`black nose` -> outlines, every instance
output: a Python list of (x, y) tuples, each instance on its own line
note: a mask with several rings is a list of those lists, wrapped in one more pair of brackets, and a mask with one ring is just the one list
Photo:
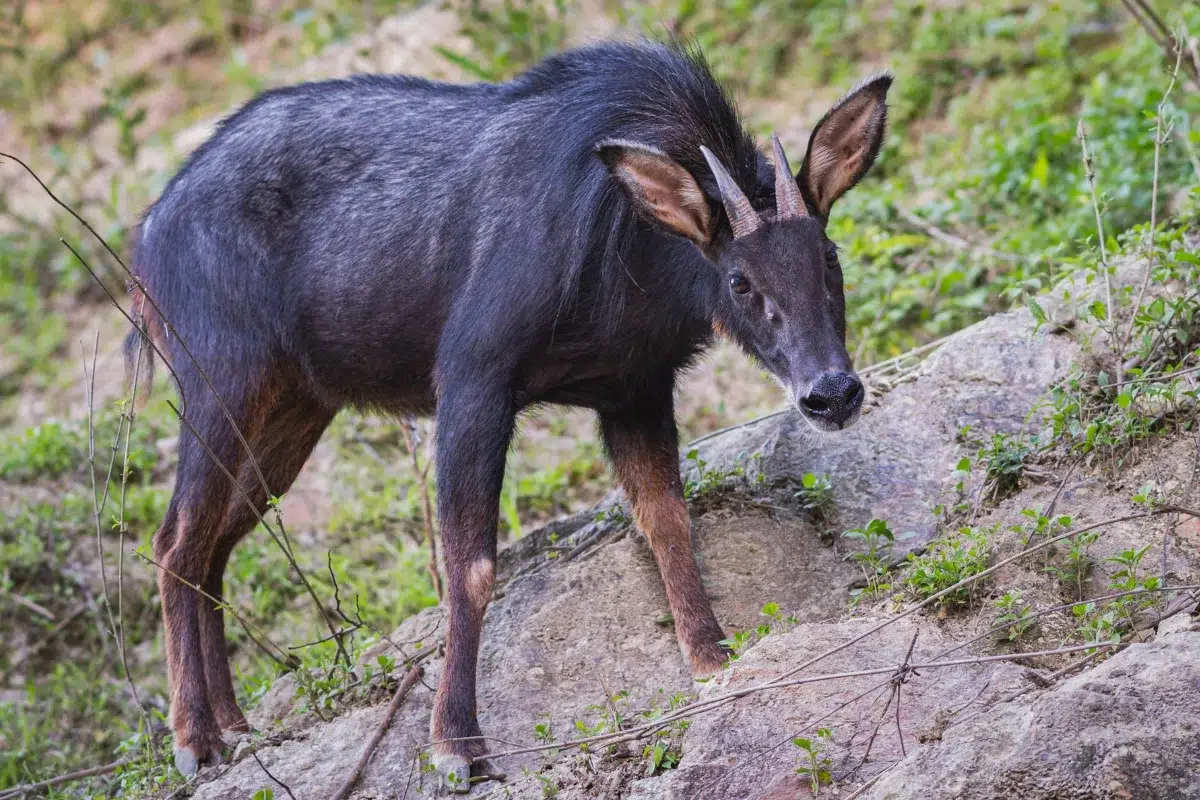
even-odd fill
[(863, 402), (864, 392), (862, 383), (854, 375), (844, 372), (824, 372), (814, 383), (807, 396), (801, 400), (802, 405), (811, 415), (830, 421), (840, 428), (858, 412)]

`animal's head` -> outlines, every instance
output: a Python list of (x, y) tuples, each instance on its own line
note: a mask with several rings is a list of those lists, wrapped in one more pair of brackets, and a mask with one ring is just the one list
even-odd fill
[[(840, 430), (858, 421), (865, 393), (845, 347), (845, 306), (842, 274), (835, 245), (826, 236), (825, 225), (834, 203), (860, 180), (873, 163), (881, 147), (886, 123), (886, 96), (892, 78), (884, 74), (864, 82), (835, 105), (814, 128), (799, 172), (793, 176), (778, 138), (773, 136), (776, 213), (758, 213), (717, 156), (702, 147), (718, 195), (710, 199), (695, 176), (661, 151), (627, 141), (602, 143), (598, 151), (639, 212), (662, 228), (692, 240), (720, 274), (729, 299), (721, 301), (714, 323), (751, 353), (781, 382), (806, 420), (818, 430)], [(718, 206), (717, 200), (728, 216), (728, 230), (720, 224)]]

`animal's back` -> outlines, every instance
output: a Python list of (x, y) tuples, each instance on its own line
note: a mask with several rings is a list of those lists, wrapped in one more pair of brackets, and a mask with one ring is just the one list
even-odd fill
[[(294, 363), (332, 403), (427, 405), (438, 349), (448, 322), (467, 316), (489, 337), (503, 339), (533, 318), (563, 327), (562, 309), (576, 307), (579, 294), (616, 293), (639, 252), (629, 252), (634, 221), (627, 203), (593, 152), (597, 141), (628, 138), (661, 148), (700, 176), (706, 173), (698, 147), (702, 143), (719, 153), (745, 186), (762, 182), (763, 163), (731, 106), (701, 62), (676, 48), (642, 43), (606, 45), (563, 53), (507, 84), (458, 86), (402, 77), (371, 76), (297, 86), (266, 93), (229, 118), (190, 159), (144, 218), (135, 263), (146, 284), (182, 336), (206, 343), (205, 352), (257, 363)], [(607, 296), (599, 300), (620, 305), (622, 298)]]

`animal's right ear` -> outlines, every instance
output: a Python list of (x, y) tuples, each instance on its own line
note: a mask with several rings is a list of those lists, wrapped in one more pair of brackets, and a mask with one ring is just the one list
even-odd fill
[(625, 192), (638, 212), (671, 232), (685, 237), (700, 245), (706, 245), (711, 242), (715, 226), (715, 218), (707, 199), (694, 178), (687, 170), (664, 153), (652, 147), (623, 140), (607, 140), (597, 145), (596, 152)]

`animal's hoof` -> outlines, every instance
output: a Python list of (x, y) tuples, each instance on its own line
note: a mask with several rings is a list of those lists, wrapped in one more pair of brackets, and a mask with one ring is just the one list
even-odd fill
[(466, 793), (470, 791), (471, 762), (466, 757), (451, 753), (440, 755), (435, 754), (433, 760), (438, 777), (440, 794), (453, 793)]
[(195, 776), (202, 766), (216, 766), (222, 762), (221, 749), (215, 749), (203, 755), (199, 754), (196, 748), (190, 747), (176, 747), (174, 751), (174, 758), (176, 769), (185, 777)]
[(505, 773), (490, 759), (476, 759), (471, 766), (471, 783), (478, 783), (490, 781), (505, 781), (507, 777)]
[(495, 765), (491, 760), (478, 758), (472, 762), (466, 757), (456, 754), (434, 755), (434, 764), (438, 777), (440, 794), (455, 793), (464, 794), (469, 792), (472, 785), (489, 781), (506, 781), (506, 774)]
[(174, 755), (175, 767), (184, 777), (190, 777), (196, 774), (199, 768), (199, 760), (196, 755), (188, 748), (175, 748)]

